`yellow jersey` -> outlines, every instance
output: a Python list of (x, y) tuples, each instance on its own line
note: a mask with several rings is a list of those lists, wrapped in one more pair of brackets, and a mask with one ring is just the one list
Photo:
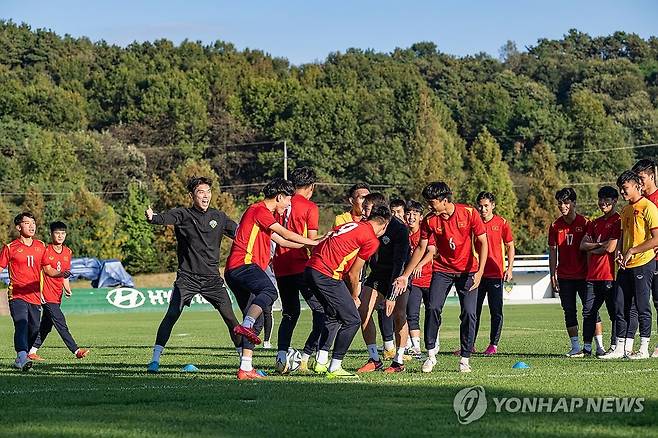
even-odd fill
[[(651, 230), (658, 229), (658, 207), (646, 198), (643, 197), (634, 203), (626, 205), (622, 210), (621, 216), (623, 239), (623, 254), (630, 248), (637, 246), (648, 240), (652, 237)], [(632, 268), (644, 265), (655, 259), (656, 255), (653, 249), (632, 256), (626, 266)]]

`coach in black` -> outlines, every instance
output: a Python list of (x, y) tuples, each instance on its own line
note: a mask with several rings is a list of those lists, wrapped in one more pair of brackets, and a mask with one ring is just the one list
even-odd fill
[(233, 335), (233, 328), (239, 323), (232, 309), (232, 304), (219, 272), (219, 262), (221, 241), (223, 236), (234, 239), (237, 224), (223, 212), (209, 207), (212, 195), (211, 191), (212, 181), (205, 177), (192, 177), (186, 185), (193, 204), (191, 207), (175, 208), (163, 213), (157, 214), (149, 207), (145, 212), (148, 222), (155, 225), (174, 225), (177, 245), (178, 270), (167, 312), (159, 326), (153, 351), (153, 357), (147, 368), (147, 372), (158, 372), (160, 356), (169, 338), (174, 325), (180, 316), (184, 306), (189, 306), (193, 297), (198, 293), (218, 310), (228, 328), (233, 341), (237, 348), (240, 342), (239, 336)]

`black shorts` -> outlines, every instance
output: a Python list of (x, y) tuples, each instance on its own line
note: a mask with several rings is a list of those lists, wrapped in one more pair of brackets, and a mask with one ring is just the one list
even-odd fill
[(201, 276), (197, 274), (193, 274), (182, 271), (178, 271), (172, 294), (179, 294), (180, 298), (180, 307), (189, 306), (196, 295), (199, 294), (212, 305), (217, 308), (227, 305), (231, 306), (231, 300), (222, 278), (219, 274), (216, 276)]
[(393, 287), (392, 282), (390, 277), (385, 278), (380, 276), (375, 276), (370, 275), (366, 279), (363, 284), (363, 285), (371, 288), (375, 290), (385, 297), (389, 297), (392, 291)]

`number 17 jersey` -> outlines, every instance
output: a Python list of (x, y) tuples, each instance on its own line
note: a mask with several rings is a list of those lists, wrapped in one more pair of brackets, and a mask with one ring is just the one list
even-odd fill
[(589, 221), (582, 215), (576, 214), (574, 221), (568, 224), (562, 216), (555, 220), (548, 229), (548, 241), (549, 247), (557, 247), (558, 255), (557, 277), (563, 279), (585, 279), (587, 275), (587, 261), (586, 254), (580, 250), (580, 245), (583, 238), (586, 233)]

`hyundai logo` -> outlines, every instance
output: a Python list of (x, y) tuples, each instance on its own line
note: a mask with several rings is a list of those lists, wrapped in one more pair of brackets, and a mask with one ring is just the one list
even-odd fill
[(106, 298), (109, 303), (116, 307), (124, 309), (130, 309), (140, 307), (144, 303), (145, 299), (143, 293), (138, 290), (131, 288), (116, 288), (108, 292)]

